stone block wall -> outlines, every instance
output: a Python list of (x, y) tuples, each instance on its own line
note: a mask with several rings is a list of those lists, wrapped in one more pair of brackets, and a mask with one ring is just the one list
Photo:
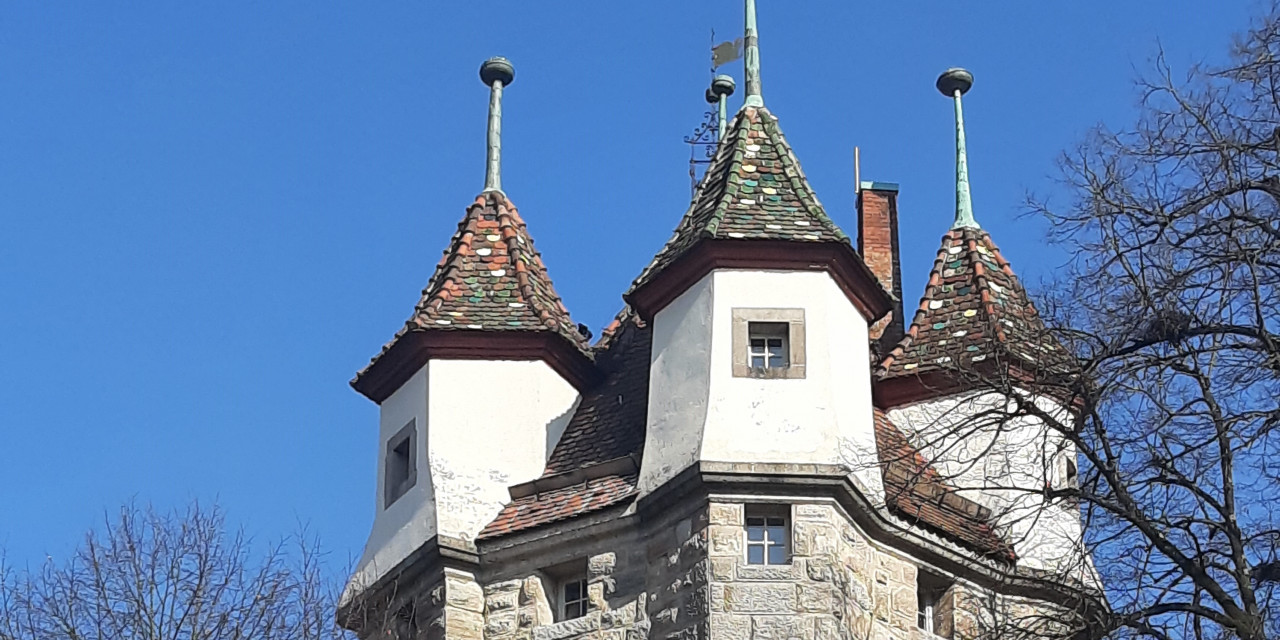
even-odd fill
[(834, 507), (820, 504), (796, 504), (791, 507), (791, 563), (787, 565), (748, 565), (745, 560), (743, 527), (745, 504), (718, 502), (710, 505), (709, 560), (711, 567), (711, 639), (750, 640), (913, 638), (923, 633), (916, 628), (916, 568), (912, 563), (876, 550)]
[(494, 581), (484, 589), (483, 609), (485, 617), (483, 640), (639, 640), (647, 637), (648, 624), (644, 586), (645, 560), (643, 550), (598, 552), (586, 558), (588, 613), (582, 617), (556, 622), (554, 612), (554, 581), (536, 570), (522, 577)]
[[(938, 599), (935, 618), (937, 636), (917, 628), (917, 565), (911, 559), (872, 544), (833, 503), (790, 504), (790, 563), (785, 565), (752, 565), (746, 564), (744, 522), (748, 504), (713, 498), (684, 514), (667, 514), (611, 539), (603, 537), (560, 543), (550, 554), (524, 556), (518, 567), (507, 563), (490, 570), (495, 577), (481, 589), (469, 573), (448, 571), (436, 597), (441, 606), (425, 637), (431, 640), (812, 640), (980, 640), (1007, 636), (1010, 626), (992, 607), (996, 601), (1007, 612), (1031, 605), (992, 598), (964, 582), (952, 584)], [(541, 570), (570, 561), (585, 561), (588, 603), (587, 615), (569, 620), (555, 621), (556, 583)]]

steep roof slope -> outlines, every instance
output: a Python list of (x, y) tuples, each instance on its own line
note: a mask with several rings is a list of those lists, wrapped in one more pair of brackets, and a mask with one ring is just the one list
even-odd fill
[(587, 340), (578, 330), (553, 285), (547, 270), (517, 209), (501, 191), (491, 190), (480, 194), (467, 210), (409, 319), (397, 334), (351, 383), (359, 389), (362, 380), (397, 343), (407, 335), (416, 332), (452, 331), (461, 332), (551, 332), (585, 354), (588, 350)]
[(958, 494), (911, 444), (904, 434), (892, 423), (883, 411), (875, 409), (875, 432), (886, 495), (886, 504), (898, 515), (957, 541), (986, 556), (1008, 562), (1017, 559), (1013, 549), (997, 533), (992, 525), (990, 509)]
[[(804, 175), (773, 114), (764, 106), (744, 106), (729, 124), (725, 136), (698, 187), (693, 200), (671, 237), (635, 281), (626, 297), (644, 313), (650, 313), (651, 302), (641, 297), (641, 291), (660, 299), (652, 290), (682, 286), (678, 276), (663, 286), (648, 287), (666, 273), (680, 271), (672, 266), (698, 262), (684, 260), (695, 255), (731, 268), (828, 269), (864, 313), (877, 319), (889, 310), (892, 301), (849, 242), (849, 238), (826, 213)], [(717, 247), (716, 251), (697, 252), (694, 248), (708, 244)], [(702, 273), (711, 266), (704, 264)]]
[(700, 241), (706, 239), (756, 239), (813, 242), (848, 241), (847, 237), (827, 215), (809, 185), (779, 127), (777, 118), (764, 107), (744, 107), (732, 120), (716, 154), (700, 183), (690, 207), (670, 239), (637, 280), (633, 288), (642, 286), (659, 271), (674, 262)]
[(957, 227), (945, 233), (919, 308), (904, 339), (894, 347), (877, 368), (878, 378), (889, 379), (937, 371), (953, 370), (1000, 356), (1013, 357), (1021, 366), (1043, 371), (1061, 372), (1071, 365), (1071, 355), (1052, 337), (1020, 282), (986, 231), (977, 227)]
[(627, 308), (605, 332), (597, 349), (597, 367), (605, 372), (604, 380), (584, 396), (554, 450), (542, 477), (526, 489), (529, 493), (513, 499), (479, 535), (480, 540), (522, 531), (622, 504), (635, 497), (640, 458), (643, 451), (647, 413), (651, 331)]

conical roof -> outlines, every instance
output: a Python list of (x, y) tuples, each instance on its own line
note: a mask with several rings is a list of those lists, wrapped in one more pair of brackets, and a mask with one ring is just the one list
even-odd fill
[[(846, 291), (873, 320), (885, 314), (893, 298), (880, 286), (849, 242), (849, 238), (826, 213), (802, 171), (773, 114), (765, 106), (744, 106), (729, 124), (725, 137), (697, 189), (694, 199), (669, 240), (633, 284), (626, 298), (644, 314), (652, 312), (651, 304), (636, 295), (658, 279), (674, 265), (699, 252), (694, 247), (717, 244), (721, 251), (713, 258), (703, 257), (702, 272), (715, 260), (722, 260), (722, 266), (751, 267), (797, 269), (828, 268)], [(821, 256), (796, 251), (804, 246), (825, 250)], [(672, 278), (678, 285), (688, 280), (687, 274)], [(767, 240), (776, 243), (765, 252)]]
[(701, 240), (720, 239), (784, 240), (806, 242), (848, 242), (848, 238), (826, 214), (804, 175), (774, 116), (767, 108), (747, 106), (741, 109), (729, 125), (725, 137), (697, 189), (693, 202), (671, 238), (633, 285), (633, 289), (643, 286), (660, 271), (681, 257)]
[(351, 382), (361, 392), (365, 379), (406, 336), (426, 332), (475, 333), (543, 333), (552, 335), (585, 356), (589, 351), (588, 339), (579, 331), (553, 285), (546, 268), (517, 209), (501, 191), (491, 190), (480, 194), (468, 209), (410, 318), (396, 335)]
[(878, 367), (877, 373), (882, 380), (968, 367), (997, 357), (1012, 358), (1021, 368), (1037, 371), (1063, 372), (1072, 362), (1070, 355), (1049, 332), (1012, 268), (984, 228), (964, 226), (952, 228), (944, 236), (919, 308), (904, 339), (896, 345)]

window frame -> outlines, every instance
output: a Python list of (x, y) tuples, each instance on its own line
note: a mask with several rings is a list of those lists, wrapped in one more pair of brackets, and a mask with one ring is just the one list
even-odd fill
[[(589, 613), (590, 603), (588, 595), (588, 581), (585, 573), (561, 579), (557, 583), (557, 621), (564, 621), (584, 617)], [(575, 586), (579, 589), (577, 598), (570, 599), (568, 592), (569, 586)], [(570, 615), (569, 610), (571, 606), (578, 607), (576, 615)]]
[[(793, 559), (792, 555), (793, 522), (790, 505), (763, 504), (765, 505), (746, 505), (744, 509), (743, 528), (743, 563), (749, 566), (791, 566)], [(770, 551), (774, 549), (780, 549), (782, 561), (774, 562)], [(775, 529), (781, 529), (782, 541), (776, 541), (771, 538), (771, 532)], [(760, 548), (760, 562), (752, 562), (752, 548)], [(753, 541), (753, 527), (761, 527), (759, 539)], [(753, 520), (760, 521), (760, 524), (753, 524)]]
[[(416, 417), (412, 419), (387, 440), (383, 461), (384, 509), (389, 507), (416, 485), (417, 473), (417, 440)], [(404, 469), (393, 478), (393, 474), (402, 462)], [(404, 453), (399, 452), (404, 448)]]
[(938, 631), (940, 626), (939, 613), (939, 609), (949, 590), (954, 586), (954, 582), (920, 568), (917, 573), (916, 589), (917, 601), (917, 613), (916, 624), (918, 628), (931, 635), (938, 637), (950, 637), (941, 635)]
[[(806, 377), (805, 339), (806, 335), (804, 308), (732, 308), (732, 377), (768, 379), (802, 379)], [(753, 350), (751, 344), (753, 335), (752, 326), (757, 324), (786, 325), (786, 338), (783, 344), (786, 362), (783, 367), (751, 367)]]

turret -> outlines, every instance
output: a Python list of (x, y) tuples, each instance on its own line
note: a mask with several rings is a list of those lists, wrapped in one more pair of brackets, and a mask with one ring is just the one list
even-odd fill
[(380, 406), (374, 524), (366, 548), (344, 598), (344, 605), (368, 588), (378, 589), (425, 558), (473, 553), (475, 536), (510, 499), (507, 487), (537, 478), (579, 400), (579, 390), (591, 385), (595, 376), (586, 338), (566, 311), (520, 214), (501, 188), (501, 112), (503, 90), (514, 81), (514, 67), (504, 58), (492, 58), (481, 67), (480, 76), (490, 89), (485, 188), (467, 209), (409, 321), (352, 382), (354, 388)]
[(870, 389), (869, 325), (887, 313), (892, 301), (817, 199), (773, 114), (765, 107), (761, 88), (758, 26), (754, 0), (745, 0), (745, 102), (726, 127), (716, 153), (675, 233), (631, 288), (626, 298), (653, 329), (645, 451), (639, 482), (640, 495), (651, 494), (698, 462), (825, 466), (856, 471), (874, 495), (879, 484)]
[[(962, 98), (974, 84), (971, 72), (953, 67), (942, 74), (936, 84), (940, 92), (954, 102), (956, 159), (956, 196), (953, 222), (943, 239), (924, 294), (906, 335), (877, 367), (876, 400), (895, 424), (915, 426), (911, 439), (962, 494), (991, 509), (1006, 539), (1011, 542), (1021, 563), (1037, 568), (1050, 568), (1060, 561), (1076, 561), (1080, 540), (1079, 516), (1072, 504), (1046, 504), (1043, 491), (1073, 480), (1074, 450), (1063, 437), (1032, 417), (1007, 415), (1008, 399), (985, 381), (1030, 379), (1069, 367), (1070, 355), (1050, 334), (1024, 288), (986, 230), (976, 220), (971, 194)], [(1054, 397), (1038, 397), (1023, 389), (1046, 412), (1067, 411)]]

